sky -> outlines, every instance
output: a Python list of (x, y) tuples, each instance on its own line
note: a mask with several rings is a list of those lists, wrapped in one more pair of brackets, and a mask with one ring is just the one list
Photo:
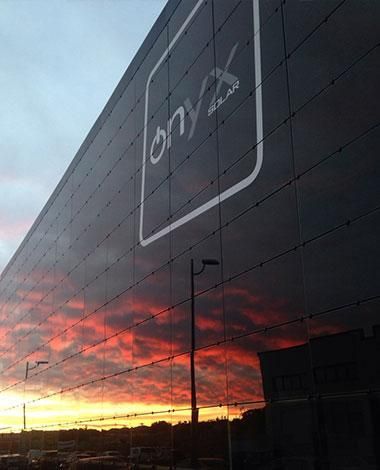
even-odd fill
[(0, 0), (0, 239), (0, 272), (4, 269), (56, 186), (82, 143), (165, 4), (167, 0)]

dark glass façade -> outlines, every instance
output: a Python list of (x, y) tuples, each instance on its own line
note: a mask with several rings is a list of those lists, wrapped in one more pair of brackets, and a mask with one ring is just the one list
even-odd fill
[[(195, 457), (200, 465), (239, 469), (266, 468), (361, 468), (376, 469), (379, 465), (380, 366), (379, 361), (379, 123), (379, 3), (370, 1), (170, 0), (44, 209), (4, 272), (0, 282), (1, 302), (0, 397), (3, 426), (15, 432), (25, 428), (18, 445), (22, 451), (34, 446), (57, 447), (58, 442), (74, 440), (77, 450), (113, 449), (140, 462), (188, 468)], [(191, 259), (198, 273), (204, 259), (216, 261), (194, 277), (194, 335), (191, 326)], [(191, 422), (194, 392), (199, 423)], [(9, 450), (9, 436), (1, 439), (0, 450)], [(43, 442), (31, 430), (45, 430)], [(196, 380), (191, 383), (191, 356)]]

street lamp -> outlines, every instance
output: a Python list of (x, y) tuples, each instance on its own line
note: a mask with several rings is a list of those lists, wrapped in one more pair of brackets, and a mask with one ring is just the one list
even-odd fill
[(202, 266), (199, 271), (194, 271), (194, 261), (192, 258), (190, 262), (191, 274), (191, 343), (190, 362), (191, 384), (191, 464), (192, 468), (197, 468), (198, 464), (197, 459), (198, 437), (197, 432), (199, 411), (197, 407), (196, 387), (195, 378), (195, 365), (194, 361), (195, 345), (195, 301), (194, 278), (199, 275), (205, 270), (206, 266), (214, 266), (219, 265), (219, 261), (215, 259), (208, 259), (201, 259)]
[[(24, 394), (25, 396), (25, 392), (26, 382), (28, 378), (29, 371), (30, 371), (36, 368), (40, 365), (44, 364), (48, 364), (48, 361), (35, 361), (34, 365), (32, 367), (29, 362), (30, 361), (27, 361), (26, 366), (24, 384)], [(23, 426), (24, 432), (26, 429), (26, 405), (24, 400), (23, 409)]]

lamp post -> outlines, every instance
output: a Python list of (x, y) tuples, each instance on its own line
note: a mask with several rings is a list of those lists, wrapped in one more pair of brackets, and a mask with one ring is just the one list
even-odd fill
[(191, 342), (190, 363), (191, 385), (191, 468), (198, 468), (197, 454), (198, 452), (198, 421), (199, 411), (197, 407), (196, 387), (195, 376), (195, 365), (194, 361), (195, 345), (195, 300), (194, 277), (200, 275), (205, 270), (206, 266), (214, 266), (219, 265), (219, 261), (215, 259), (202, 259), (202, 268), (198, 271), (194, 271), (194, 259), (191, 259), (190, 263), (191, 277)]
[[(30, 371), (38, 367), (39, 365), (44, 364), (48, 364), (48, 361), (35, 361), (34, 365), (32, 366), (31, 367), (29, 361), (27, 361), (26, 366), (24, 384), (24, 393), (25, 395), (25, 390), (26, 382), (28, 378), (29, 371)], [(26, 428), (26, 405), (24, 400), (23, 409), (23, 429), (25, 432)]]

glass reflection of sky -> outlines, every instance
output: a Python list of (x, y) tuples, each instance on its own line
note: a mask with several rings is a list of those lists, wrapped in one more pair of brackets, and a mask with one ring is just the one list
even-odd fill
[[(328, 2), (307, 6), (314, 23), (295, 30), (294, 3), (280, 8), (261, 2), (261, 50), (263, 59), (264, 163), (256, 182), (233, 197), (145, 247), (138, 244), (144, 117), (143, 86), (164, 46), (189, 13), (190, 3), (183, 1), (168, 8), (172, 15), (156, 43), (150, 38), (137, 56), (142, 66), (130, 68), (104, 114), (104, 125), (92, 131), (81, 159), (77, 158), (71, 175), (63, 180), (53, 199), (1, 278), (0, 389), (2, 424), (21, 429), (22, 408), (25, 401), (29, 426), (54, 428), (99, 425), (152, 423), (162, 418), (172, 422), (190, 420), (190, 259), (216, 258), (221, 264), (207, 268), (196, 280), (196, 344), (195, 361), (198, 405), (203, 419), (241, 416), (242, 410), (266, 407), (261, 360), (270, 351), (293, 351), (315, 338), (358, 329), (368, 333), (377, 322), (378, 282), (376, 229), (379, 225), (377, 159), (379, 112), (374, 103), (378, 53), (370, 27), (365, 27), (359, 43), (352, 44), (351, 28), (356, 6), (341, 6), (333, 11)], [(157, 77), (153, 129), (189, 95), (194, 103), (203, 78), (226, 60), (226, 54), (234, 44), (239, 44), (229, 69), (242, 83), (238, 93), (214, 114), (211, 124), (204, 113), (200, 115), (201, 132), (191, 141), (181, 140), (178, 127), (162, 168), (147, 186), (145, 194), (151, 233), (218, 193), (255, 165), (254, 75), (252, 2), (217, 1), (202, 6)], [(345, 36), (347, 56), (335, 63), (340, 51), (330, 37)], [(24, 381), (26, 362), (49, 361), (33, 370)], [(210, 83), (205, 104), (217, 83)], [(192, 62), (183, 55), (192, 46)], [(374, 21), (369, 7), (364, 20)], [(361, 89), (360, 101), (351, 92)], [(160, 22), (150, 37), (158, 36)], [(310, 355), (311, 369), (316, 358)]]

